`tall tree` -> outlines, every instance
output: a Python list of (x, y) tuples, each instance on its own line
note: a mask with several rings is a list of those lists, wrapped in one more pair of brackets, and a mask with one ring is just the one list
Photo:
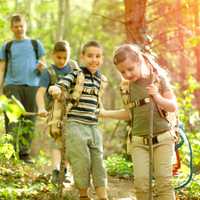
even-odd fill
[(127, 40), (128, 42), (135, 43), (144, 44), (145, 42), (145, 18), (146, 6), (147, 0), (124, 0), (125, 10), (125, 21)]
[(56, 40), (60, 40), (64, 38), (64, 34), (66, 30), (69, 30), (64, 28), (66, 27), (64, 26), (68, 27), (66, 23), (67, 19), (68, 21), (69, 15), (69, 0), (59, 0), (58, 3), (58, 24), (57, 29)]

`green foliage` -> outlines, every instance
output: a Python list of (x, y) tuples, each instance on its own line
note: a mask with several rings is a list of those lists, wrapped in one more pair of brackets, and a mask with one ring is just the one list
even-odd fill
[[(200, 136), (199, 131), (200, 129), (199, 112), (195, 107), (194, 105), (195, 101), (195, 95), (196, 91), (200, 89), (200, 85), (194, 78), (190, 76), (188, 79), (188, 86), (184, 91), (178, 90), (176, 90), (181, 92), (177, 94), (179, 106), (179, 117), (182, 122), (183, 122), (186, 134), (189, 140), (192, 147), (193, 155), (193, 168), (194, 166), (193, 175), (193, 179), (187, 187), (183, 189), (184, 190), (177, 192), (186, 198), (189, 196), (193, 199), (199, 199), (200, 179), (199, 173), (200, 171), (200, 159), (199, 155), (200, 149)], [(180, 150), (180, 153), (182, 165), (180, 172), (180, 175), (178, 176), (176, 185), (186, 180), (189, 174), (189, 168), (188, 170), (189, 162), (189, 153), (188, 149), (186, 145), (183, 145)]]
[(10, 157), (15, 157), (15, 152), (14, 148), (12, 144), (13, 138), (11, 135), (6, 134), (1, 136), (0, 137), (0, 160), (5, 162), (6, 161), (10, 160), (12, 158)]
[(133, 166), (132, 162), (127, 160), (123, 155), (119, 155), (115, 154), (113, 155), (108, 157), (105, 161), (106, 166), (108, 174), (112, 176), (127, 177), (129, 177), (133, 175)]
[(25, 110), (21, 103), (20, 103), (13, 95), (11, 99), (7, 98), (5, 95), (1, 95), (0, 98), (0, 112), (3, 113), (1, 112), (6, 112), (6, 113), (8, 117), (10, 122), (17, 122), (19, 117), (25, 113)]
[(191, 75), (188, 79), (188, 87), (183, 91), (181, 90), (177, 90), (181, 92), (177, 94), (177, 98), (179, 106), (179, 118), (184, 124), (187, 132), (188, 131), (198, 131), (198, 129), (200, 126), (199, 119), (199, 115), (198, 111), (193, 104), (194, 104), (195, 94), (196, 91), (200, 89), (200, 85)]
[(51, 199), (55, 199), (56, 192), (56, 188), (50, 183), (50, 177), (49, 175), (45, 175), (41, 173), (36, 172), (31, 166), (21, 165), (23, 164), (17, 164), (10, 162), (10, 166), (6, 165), (1, 166), (0, 175), (0, 199), (5, 200), (19, 200), (21, 199), (26, 200), (45, 199), (49, 200)]

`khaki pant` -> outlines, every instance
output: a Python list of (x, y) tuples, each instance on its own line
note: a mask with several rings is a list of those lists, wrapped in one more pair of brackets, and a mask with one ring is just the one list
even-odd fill
[(90, 175), (92, 178), (93, 183), (95, 188), (100, 187), (105, 187), (107, 183), (106, 171), (103, 162), (103, 151), (102, 136), (98, 129), (96, 125), (90, 125), (82, 124), (77, 122), (69, 121), (65, 121), (64, 131), (65, 137), (66, 154), (66, 158), (69, 162), (71, 166), (74, 179), (76, 187), (80, 189), (88, 188), (90, 185)]
[[(153, 169), (154, 173), (153, 175), (155, 179), (154, 196), (153, 200), (175, 200), (175, 194), (173, 188), (171, 184), (172, 174), (172, 164), (174, 152), (174, 137), (172, 136), (163, 140), (158, 143), (153, 145)], [(133, 141), (131, 147), (131, 155), (133, 160), (134, 168), (134, 178), (135, 176), (134, 186), (136, 191), (136, 195), (138, 200), (149, 200), (149, 145), (144, 145), (138, 142)]]

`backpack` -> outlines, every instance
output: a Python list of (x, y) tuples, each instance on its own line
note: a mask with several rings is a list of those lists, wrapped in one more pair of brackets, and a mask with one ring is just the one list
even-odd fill
[[(5, 70), (4, 77), (6, 74), (7, 70), (8, 62), (12, 55), (11, 49), (12, 43), (13, 45), (13, 40), (10, 41), (5, 44)], [(34, 51), (35, 53), (36, 60), (40, 59), (39, 58), (39, 55), (38, 44), (37, 40), (33, 39), (31, 39), (31, 43)]]
[[(77, 70), (78, 74), (77, 76), (75, 85), (71, 94), (67, 94), (69, 93), (64, 91), (62, 93), (62, 98), (58, 100), (59, 99), (55, 99), (54, 98), (52, 107), (49, 113), (48, 122), (49, 130), (50, 135), (56, 140), (60, 137), (61, 137), (62, 132), (63, 120), (64, 115), (65, 115), (70, 111), (72, 107), (78, 104), (79, 102), (80, 97), (84, 88), (85, 76), (81, 69), (76, 62), (72, 61), (70, 62), (70, 66), (72, 66), (72, 69)], [(103, 90), (105, 86), (106, 81), (107, 81), (105, 77), (101, 74), (101, 82), (98, 97), (98, 101), (100, 105), (100, 99), (103, 93)]]

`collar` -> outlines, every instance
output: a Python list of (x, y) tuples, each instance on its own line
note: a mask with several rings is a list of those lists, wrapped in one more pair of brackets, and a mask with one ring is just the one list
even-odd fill
[(101, 76), (101, 74), (99, 70), (98, 70), (93, 74), (86, 68), (88, 67), (82, 66), (81, 67), (81, 68), (84, 74), (89, 74), (91, 76), (95, 76), (100, 78)]

